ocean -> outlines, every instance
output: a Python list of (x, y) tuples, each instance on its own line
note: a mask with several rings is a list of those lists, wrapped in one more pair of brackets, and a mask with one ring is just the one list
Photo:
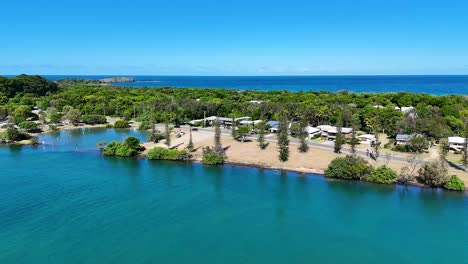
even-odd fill
[[(273, 91), (283, 90), (295, 92), (304, 91), (326, 91), (335, 92), (344, 90), (361, 93), (403, 92), (424, 93), (436, 95), (459, 94), (464, 95), (468, 94), (468, 75), (456, 75), (444, 76), (440, 75), (414, 76), (304, 76), (130, 76), (128, 77), (134, 77), (137, 82), (127, 83), (116, 83), (117, 86), (148, 87), (174, 87), (185, 88), (189, 87), (196, 88), (217, 88), (241, 90), (260, 90), (264, 91), (275, 90)], [(65, 78), (79, 78), (100, 79), (110, 77), (114, 77), (113, 75), (93, 76), (80, 76), (74, 75), (62, 76), (50, 75), (44, 77), (54, 80)]]

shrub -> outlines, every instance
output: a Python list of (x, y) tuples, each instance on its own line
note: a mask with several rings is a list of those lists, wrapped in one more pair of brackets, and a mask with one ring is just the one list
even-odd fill
[(22, 129), (26, 130), (28, 132), (32, 133), (37, 132), (41, 132), (41, 129), (39, 129), (38, 124), (34, 122), (30, 121), (23, 121), (25, 122), (21, 122), (18, 126)]
[(372, 169), (366, 160), (357, 156), (349, 155), (343, 158), (336, 158), (330, 163), (328, 167), (325, 171), (325, 175), (328, 177), (348, 179), (356, 179), (360, 180), (366, 177), (371, 173)]
[(167, 155), (168, 149), (160, 147), (156, 147), (152, 149), (148, 152), (148, 159), (155, 160), (164, 160)]
[(29, 134), (20, 132), (19, 130), (12, 126), (11, 126), (7, 128), (7, 129), (4, 133), (4, 134), (3, 138), (10, 141), (18, 141), (30, 139), (31, 137)]
[(151, 124), (149, 122), (145, 121), (144, 121), (139, 124), (139, 128), (137, 129), (142, 130), (147, 130), (151, 128)]
[(224, 154), (221, 153), (219, 154), (213, 151), (210, 147), (207, 147), (203, 149), (203, 159), (202, 157), (203, 164), (208, 165), (220, 165), (224, 163)]
[(398, 145), (394, 147), (393, 148), (392, 150), (400, 152), (411, 152), (411, 147), (408, 145)]
[(129, 126), (128, 122), (124, 120), (117, 120), (114, 124), (114, 128), (128, 128)]
[(115, 156), (128, 157), (135, 156), (142, 152), (145, 149), (139, 145), (140, 141), (136, 138), (132, 137), (128, 137), (124, 142), (124, 143), (113, 141), (109, 144), (103, 149), (103, 154), (107, 156)]
[(94, 125), (99, 124), (106, 124), (107, 122), (106, 117), (103, 115), (83, 115), (82, 117), (82, 121), (86, 124)]
[(422, 183), (431, 187), (439, 187), (443, 185), (447, 180), (447, 168), (440, 163), (441, 162), (437, 162), (433, 161), (435, 162), (428, 162), (422, 165), (418, 172), (418, 175), (417, 180), (421, 183)]
[(174, 149), (170, 150), (162, 147), (155, 147), (148, 152), (148, 159), (155, 160), (186, 160), (191, 158), (193, 156), (186, 150), (182, 150)]
[(140, 140), (134, 137), (129, 137), (125, 139), (124, 144), (131, 148), (135, 148), (136, 149), (140, 148)]
[(108, 123), (104, 126), (107, 128), (113, 128), (113, 125), (109, 123)]
[(443, 186), (445, 189), (457, 191), (464, 191), (465, 189), (465, 187), (464, 182), (455, 175), (452, 175), (449, 180), (445, 182)]
[(368, 176), (367, 180), (371, 182), (385, 184), (391, 184), (396, 182), (397, 180), (397, 173), (393, 170), (392, 169), (385, 166), (381, 166), (383, 167), (379, 167), (372, 171), (372, 173)]

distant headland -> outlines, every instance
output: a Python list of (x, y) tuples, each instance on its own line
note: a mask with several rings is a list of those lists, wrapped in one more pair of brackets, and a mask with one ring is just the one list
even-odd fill
[(109, 77), (111, 78), (106, 78), (98, 80), (102, 83), (109, 83), (126, 82), (135, 82), (135, 79), (131, 77)]

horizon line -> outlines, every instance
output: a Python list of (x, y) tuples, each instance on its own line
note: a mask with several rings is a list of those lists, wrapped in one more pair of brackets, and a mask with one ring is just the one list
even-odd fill
[(123, 76), (136, 77), (150, 76), (159, 77), (199, 77), (373, 77), (371, 76), (380, 77), (380, 76), (385, 77), (409, 76), (407, 77), (416, 76), (468, 76), (468, 72), (467, 74), (339, 74), (327, 75), (329, 74), (322, 75), (318, 74), (304, 75), (296, 74), (274, 75), (249, 75), (251, 74), (243, 75), (216, 75), (218, 74), (210, 75), (196, 75), (188, 74), (190, 75), (178, 74), (35, 74), (21, 73), (19, 74), (0, 74), (0, 76), (18, 76), (23, 74), (27, 75), (50, 76), (106, 76), (125, 77)]

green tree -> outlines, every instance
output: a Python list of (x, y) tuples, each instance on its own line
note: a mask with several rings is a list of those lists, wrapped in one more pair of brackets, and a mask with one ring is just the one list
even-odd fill
[(439, 141), (439, 157), (441, 161), (442, 164), (445, 164), (447, 155), (449, 151), (449, 144), (448, 140), (444, 138)]
[(234, 116), (232, 119), (231, 134), (231, 135), (233, 139), (237, 139), (238, 138), (238, 134), (236, 130), (235, 120)]
[(337, 178), (361, 180), (364, 179), (371, 173), (372, 169), (369, 165), (368, 162), (361, 157), (354, 155), (348, 155), (342, 159), (342, 157), (336, 158), (331, 162), (325, 171), (325, 175), (328, 177)]
[(243, 142), (245, 142), (246, 138), (248, 135), (250, 131), (250, 129), (249, 128), (244, 126), (240, 126), (240, 128), (239, 126), (236, 132), (237, 136), (236, 139), (240, 139)]
[(286, 113), (283, 113), (281, 119), (279, 123), (278, 142), (279, 154), (279, 160), (283, 162), (287, 161), (289, 157), (289, 145), (288, 130), (288, 126), (289, 122)]
[(220, 165), (224, 163), (224, 154), (222, 153), (217, 153), (209, 147), (205, 147), (207, 148), (203, 148), (203, 155), (202, 160), (203, 164), (208, 165)]
[(336, 136), (334, 143), (334, 152), (337, 153), (341, 153), (341, 151), (344, 141), (344, 136), (343, 136), (341, 127), (337, 127), (337, 131)]
[(129, 126), (128, 122), (124, 120), (117, 120), (116, 122), (115, 120), (114, 127), (115, 128), (128, 128)]
[(419, 170), (417, 180), (421, 183), (422, 183), (431, 187), (439, 187), (443, 185), (447, 180), (447, 172), (448, 174), (447, 168), (438, 162), (428, 162), (424, 164), (423, 164)]
[(189, 142), (187, 146), (187, 148), (191, 153), (194, 149), (194, 146), (192, 138), (192, 130), (193, 129), (189, 128)]
[(81, 120), (81, 114), (79, 110), (77, 109), (71, 108), (65, 113), (64, 118), (70, 122), (72, 124), (76, 126), (77, 125), (78, 125)]
[(306, 119), (305, 118), (301, 118), (301, 120), (299, 123), (299, 134), (300, 144), (298, 148), (300, 152), (306, 152), (310, 149), (309, 148), (307, 141), (308, 133), (306, 129), (306, 128), (308, 124)]
[(164, 134), (165, 140), (164, 144), (168, 146), (166, 147), (170, 147), (171, 143), (171, 136), (168, 122), (166, 122), (165, 125), (165, 130)]
[(30, 121), (24, 121), (25, 122), (21, 122), (19, 125), (20, 128), (26, 130), (28, 132), (32, 133), (37, 132), (41, 132), (41, 130), (39, 128), (37, 123)]
[(266, 149), (266, 148), (269, 144), (265, 139), (265, 123), (263, 121), (258, 124), (258, 132), (259, 130), (258, 136), (258, 140), (260, 149)]
[(214, 139), (214, 150), (215, 154), (222, 155), (224, 155), (224, 150), (222, 146), (221, 139), (221, 131), (220, 124), (218, 120), (215, 120), (214, 125), (215, 130)]

